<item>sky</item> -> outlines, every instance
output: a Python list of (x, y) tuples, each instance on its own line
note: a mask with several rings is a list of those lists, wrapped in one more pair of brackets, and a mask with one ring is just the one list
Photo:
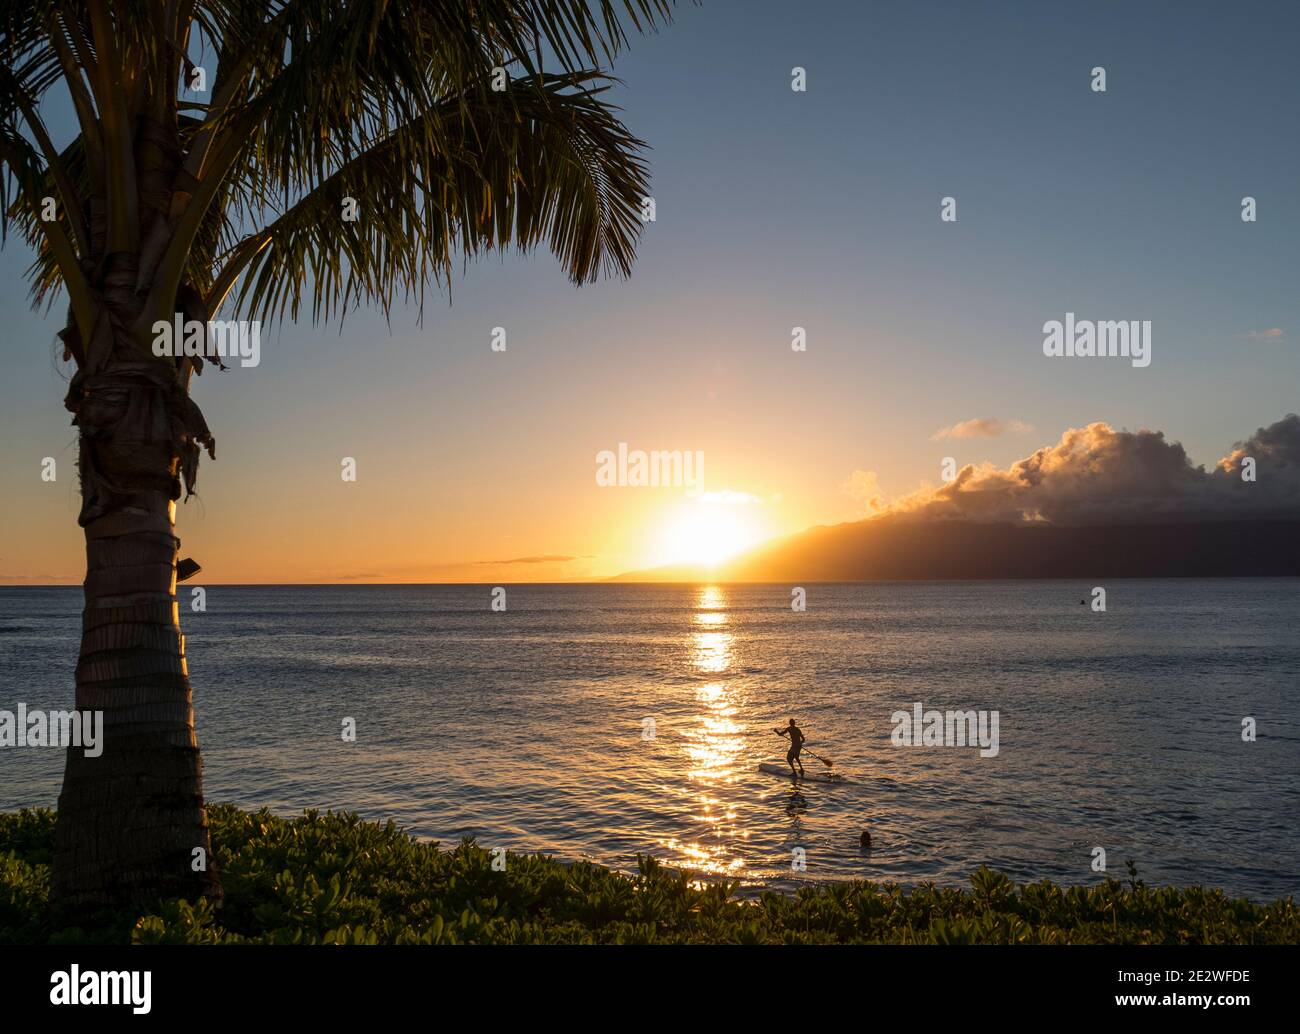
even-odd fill
[[(601, 578), (662, 563), (709, 559), (765, 537), (869, 516), (872, 497), (899, 499), (940, 480), (943, 459), (1005, 468), (1077, 427), (1162, 431), (1206, 467), (1298, 406), (1300, 210), (1294, 57), (1300, 11), (1278, 4), (703, 2), (657, 34), (637, 39), (615, 65), (626, 124), (647, 143), (657, 218), (647, 226), (632, 277), (574, 289), (549, 253), (492, 255), (470, 264), (448, 294), (430, 286), (421, 327), (413, 304), (386, 321), (364, 309), (333, 325), (263, 328), (260, 365), (205, 373), (193, 388), (217, 441), (217, 461), (202, 461), (197, 497), (177, 507), (182, 550), (205, 568), (196, 582), (505, 582)], [(0, 382), (0, 583), (80, 582), (84, 572), (73, 430), (62, 404), (69, 372), (56, 358), (57, 318), (31, 312), (23, 274), (31, 257), (12, 236), (0, 256), (0, 310), (8, 358)], [(1043, 325), (1070, 312), (1085, 320), (1151, 320), (1152, 363), (1043, 356)], [(703, 489), (598, 486), (596, 455), (619, 447), (704, 453)], [(1256, 198), (1257, 221), (1241, 221), (1242, 197)], [(941, 221), (941, 198), (955, 198), (957, 221)], [(807, 351), (791, 350), (793, 327), (806, 328)], [(1093, 67), (1106, 68), (1106, 92), (1091, 89)], [(790, 89), (794, 67), (806, 69), (806, 91)], [(490, 348), (496, 326), (507, 329), (506, 351)], [(340, 478), (343, 458), (356, 460), (356, 481)], [(44, 457), (56, 459), (56, 480), (41, 479)]]

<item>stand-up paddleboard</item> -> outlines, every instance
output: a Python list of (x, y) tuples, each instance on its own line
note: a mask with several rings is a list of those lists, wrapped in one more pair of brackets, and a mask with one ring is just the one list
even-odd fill
[[(805, 767), (805, 773), (798, 781), (803, 782), (845, 783), (849, 782), (842, 774), (826, 771), (816, 771), (809, 767)], [(758, 767), (761, 772), (785, 777), (787, 779), (791, 779), (791, 771), (789, 765), (774, 763), (761, 763)]]

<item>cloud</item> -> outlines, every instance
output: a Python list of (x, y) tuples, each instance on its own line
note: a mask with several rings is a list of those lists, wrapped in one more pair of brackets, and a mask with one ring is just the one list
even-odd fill
[(841, 489), (852, 498), (864, 506), (873, 517), (884, 510), (887, 504), (883, 493), (878, 485), (876, 472), (872, 471), (854, 470)]
[(1300, 416), (1291, 414), (1266, 428), (1260, 428), (1246, 441), (1236, 443), (1232, 451), (1217, 463), (1215, 472), (1239, 481), (1241, 462), (1247, 456), (1254, 458), (1260, 471), (1267, 467), (1270, 472), (1279, 476), (1270, 479), (1279, 492), (1288, 481), (1293, 491), (1300, 476)]
[(1281, 327), (1274, 327), (1259, 331), (1253, 331), (1249, 332), (1245, 335), (1248, 340), (1257, 341), (1276, 341), (1285, 338), (1285, 333)]
[[(1043, 447), (1003, 470), (990, 464), (965, 466), (951, 482), (937, 488), (927, 486), (878, 508), (875, 515), (927, 519), (966, 519), (984, 521), (1045, 521), (1064, 524), (1101, 524), (1177, 520), (1182, 521), (1274, 516), (1300, 517), (1300, 416), (1291, 414), (1235, 445), (1210, 471), (1192, 464), (1181, 444), (1167, 440), (1163, 432), (1116, 430), (1102, 422), (1067, 430), (1055, 445)], [(1254, 458), (1256, 481), (1242, 480), (1244, 457)], [(874, 474), (863, 485), (874, 486)]]
[(1005, 433), (1023, 434), (1033, 430), (1031, 426), (1019, 420), (1004, 422), (998, 418), (974, 418), (938, 430), (932, 435), (931, 440), (983, 438), (998, 437)]
[(477, 561), (478, 565), (534, 564), (568, 562), (580, 559), (590, 559), (592, 556), (550, 555), (538, 555), (501, 560)]

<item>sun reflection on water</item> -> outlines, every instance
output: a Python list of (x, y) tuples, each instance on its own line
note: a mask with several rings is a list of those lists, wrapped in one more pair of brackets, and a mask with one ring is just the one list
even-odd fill
[(696, 698), (701, 706), (697, 727), (688, 732), (687, 754), (691, 764), (688, 776), (694, 781), (735, 780), (736, 763), (744, 751), (743, 729), (734, 719), (736, 709), (727, 696), (725, 688), (721, 684), (713, 683), (697, 689)]
[(691, 818), (705, 828), (696, 839), (671, 838), (661, 842), (679, 865), (706, 874), (741, 876), (745, 863), (732, 846), (748, 837), (748, 832), (738, 826), (737, 806), (725, 797), (724, 789), (737, 782), (745, 750), (744, 729), (735, 719), (739, 713), (733, 687), (722, 677), (734, 666), (736, 637), (725, 629), (728, 623), (726, 590), (711, 586), (700, 588), (688, 643), (692, 667), (714, 679), (696, 687), (694, 692), (698, 713), (696, 726), (686, 733), (689, 781), (698, 789)]
[(725, 672), (732, 662), (732, 634), (720, 632), (700, 632), (694, 634), (693, 649), (693, 659), (695, 667), (704, 672), (714, 674)]

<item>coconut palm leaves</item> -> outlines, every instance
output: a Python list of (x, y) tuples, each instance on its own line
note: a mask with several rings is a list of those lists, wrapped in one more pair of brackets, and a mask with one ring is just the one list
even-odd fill
[[(599, 69), (626, 44), (628, 32), (653, 28), (670, 14), (667, 0), (564, 0), (216, 2), (5, 3), (0, 10), (0, 154), (3, 158), (3, 230), (15, 224), (40, 250), (30, 278), (37, 302), (67, 290), (80, 339), (89, 338), (109, 266), (115, 288), (141, 296), (135, 331), (175, 311), (183, 283), (200, 294), (210, 312), (228, 299), (249, 316), (329, 318), (361, 303), (388, 306), (449, 273), (455, 261), (493, 248), (549, 246), (576, 282), (629, 271), (640, 229), (639, 207), (648, 185), (639, 142), (626, 130), (606, 96), (611, 80)], [(62, 83), (79, 133), (59, 150), (40, 116), (48, 93)], [(346, 199), (354, 202), (355, 220), (343, 218)]]

